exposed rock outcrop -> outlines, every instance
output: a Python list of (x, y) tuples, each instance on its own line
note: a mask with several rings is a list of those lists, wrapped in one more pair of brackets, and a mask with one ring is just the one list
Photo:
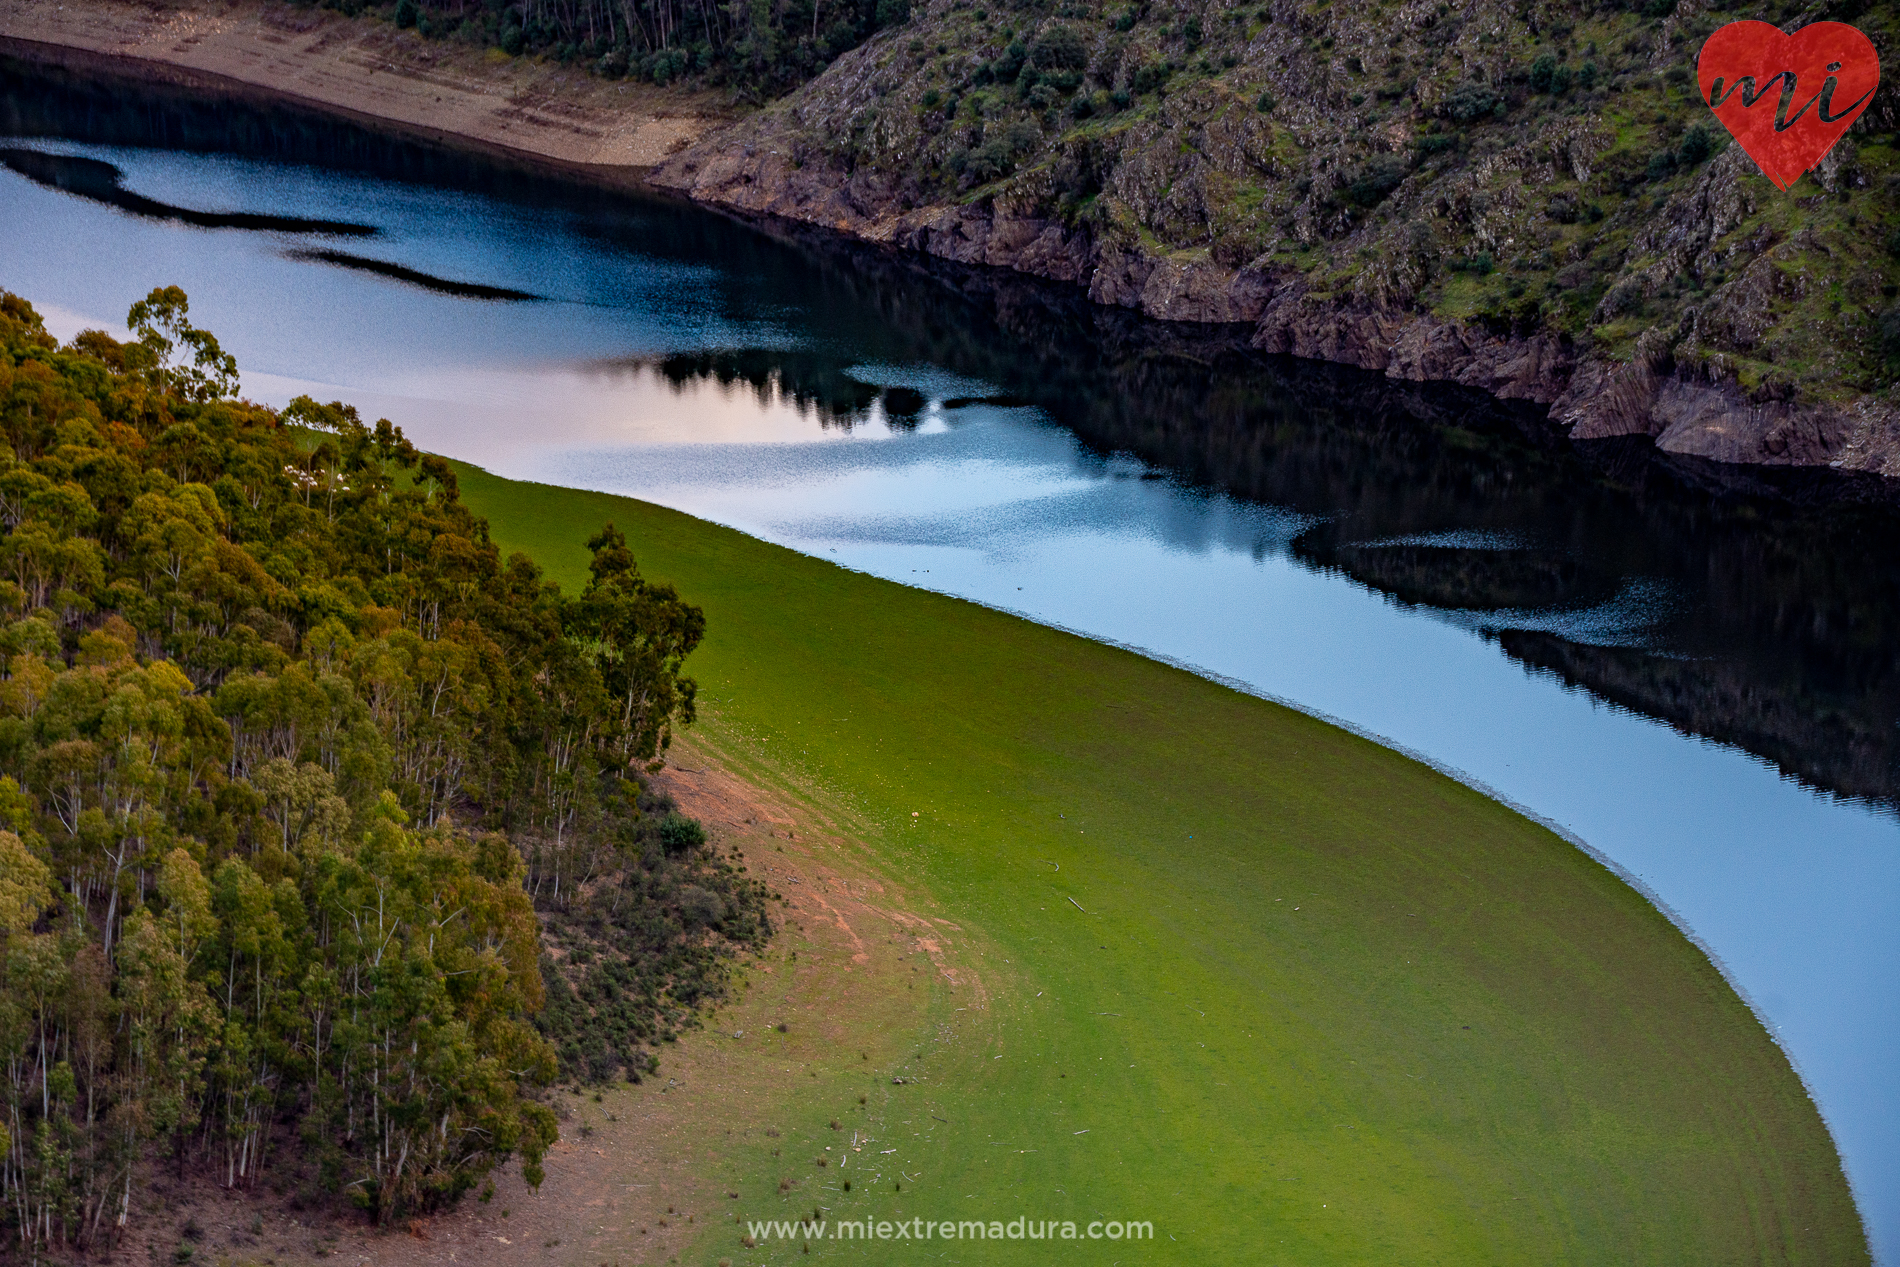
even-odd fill
[[(664, 162), (650, 179), (706, 204), (818, 225), (877, 243), (1076, 285), (1093, 301), (1172, 321), (1252, 324), (1255, 347), (1373, 369), (1400, 380), (1453, 382), (1544, 405), (1578, 439), (1643, 435), (1668, 451), (1726, 461), (1900, 472), (1897, 271), (1884, 224), (1900, 175), (1885, 99), (1793, 194), (1777, 192), (1707, 120), (1686, 67), (1714, 17), (1687, 0), (1659, 22), (1559, 2), (1532, 10), (1488, 0), (1459, 8), (1412, 3), (1396, 16), (1352, 0), (1222, 11), (1188, 0), (990, 17), (960, 0), (934, 0), (907, 25), (846, 54), (799, 92)], [(1862, 20), (1885, 39), (1885, 15)]]

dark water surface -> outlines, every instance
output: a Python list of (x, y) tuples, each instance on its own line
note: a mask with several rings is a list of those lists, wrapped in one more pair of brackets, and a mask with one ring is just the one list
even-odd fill
[(1571, 449), (1530, 410), (1247, 351), (1243, 332), (1162, 326), (1091, 308), (1050, 287), (817, 241), (779, 239), (664, 200), (583, 192), (544, 175), (407, 144), (306, 115), (60, 77), (0, 61), (0, 285), (33, 299), (61, 335), (116, 322), (153, 285), (177, 283), (244, 368), (246, 393), (278, 404), (303, 391), (393, 418), (420, 444), (511, 475), (635, 494), (899, 581), (962, 595), (1183, 663), (1387, 738), (1546, 817), (1628, 872), (1716, 956), (1793, 1057), (1836, 1134), (1882, 1261), (1900, 1263), (1900, 826), (1900, 512), (1878, 481), (1664, 461), (1636, 442)]

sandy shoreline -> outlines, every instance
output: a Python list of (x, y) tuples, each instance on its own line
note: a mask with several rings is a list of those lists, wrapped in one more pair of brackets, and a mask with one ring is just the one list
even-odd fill
[(715, 95), (661, 90), (645, 84), (607, 82), (537, 59), (512, 59), (447, 42), (431, 42), (387, 25), (313, 9), (241, 4), (157, 8), (99, 0), (69, 4), (48, 0), (0, 0), (0, 53), (69, 69), (151, 80), (215, 95), (299, 103), (384, 131), (568, 170), (611, 185), (637, 184), (645, 170), (737, 115)]

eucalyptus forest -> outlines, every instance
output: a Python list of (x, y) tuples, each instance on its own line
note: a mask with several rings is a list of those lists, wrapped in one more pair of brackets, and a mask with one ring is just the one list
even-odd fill
[(682, 667), (706, 628), (701, 610), (641, 574), (625, 538), (609, 524), (592, 541), (591, 582), (566, 597), (522, 554), (504, 559), (458, 496), (454, 469), (344, 405), (300, 398), (280, 412), (236, 399), (237, 367), (211, 334), (192, 326), (185, 294), (167, 287), (131, 308), (127, 343), (92, 330), (61, 346), (26, 300), (0, 292), (0, 962), (0, 1200), (16, 1240), (35, 1249), (109, 1244), (135, 1215), (139, 1176), (163, 1164), (240, 1189), (288, 1173), (385, 1221), (452, 1202), (512, 1158), (532, 1185), (558, 1129), (547, 1087), (651, 1072), (658, 1049), (724, 988), (729, 963), (770, 934), (765, 890), (649, 782), (678, 727), (694, 719), (695, 684)]

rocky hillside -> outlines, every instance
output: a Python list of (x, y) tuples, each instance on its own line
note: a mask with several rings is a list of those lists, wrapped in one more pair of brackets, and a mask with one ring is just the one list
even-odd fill
[(1577, 438), (1646, 433), (1666, 450), (1734, 462), (1829, 465), (1900, 475), (1900, 168), (1893, 89), (1887, 88), (1820, 169), (1784, 195), (1760, 175), (1700, 103), (1692, 61), (1707, 33), (1736, 17), (1769, 17), (1790, 29), (1821, 18), (1852, 21), (1892, 51), (1900, 13), (1861, 1), (1724, 12), (1703, 0), (1470, 0), (1274, 0), (1231, 7), (1194, 0), (928, 0), (792, 94), (668, 159), (652, 179), (704, 202), (807, 222), (947, 258), (1010, 268), (1085, 287), (1092, 299), (1176, 321), (1249, 323), (1254, 346), (1382, 370), (1395, 378), (1455, 381), (1542, 404)]

